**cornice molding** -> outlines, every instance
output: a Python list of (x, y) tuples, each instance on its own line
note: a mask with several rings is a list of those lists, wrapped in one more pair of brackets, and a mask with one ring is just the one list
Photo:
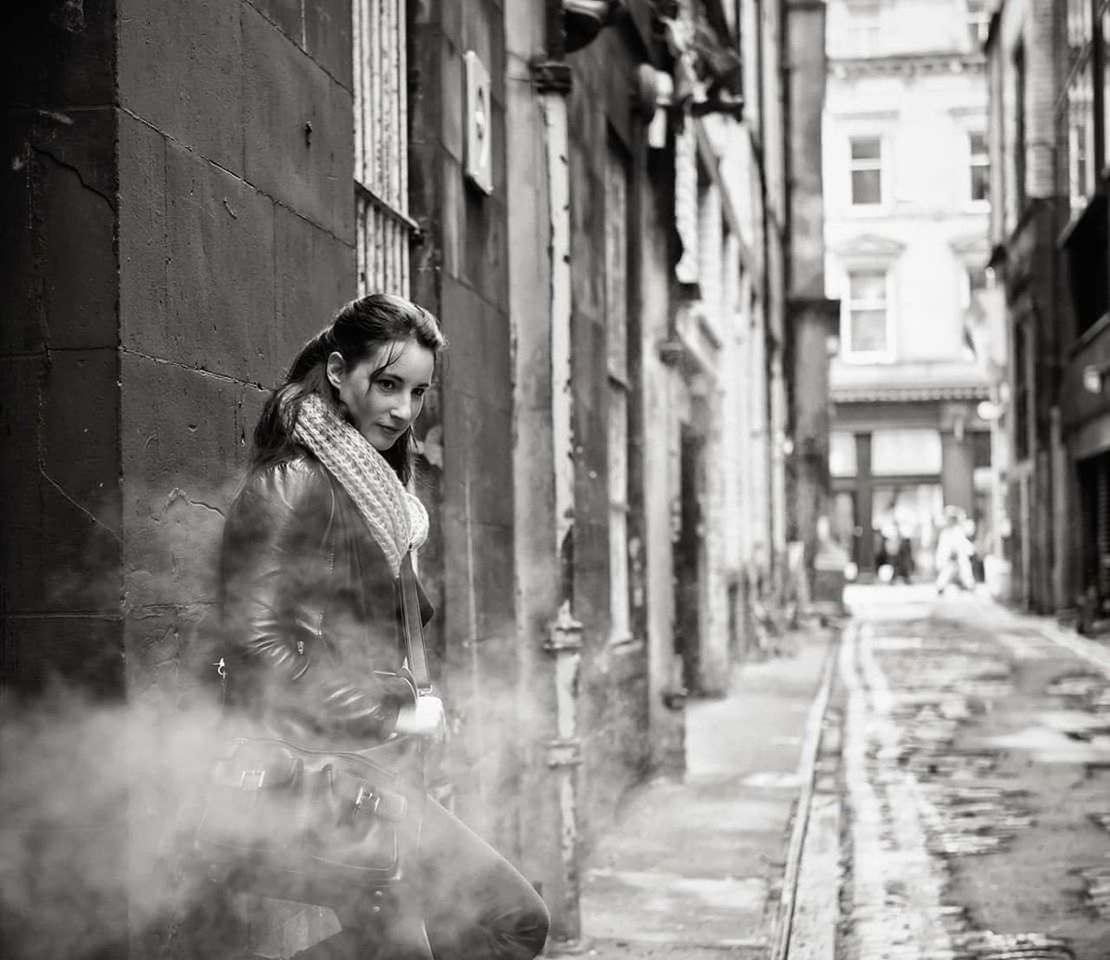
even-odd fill
[(942, 75), (966, 73), (977, 75), (986, 75), (986, 59), (981, 53), (946, 53), (901, 55), (883, 57), (843, 58), (829, 57), (828, 68), (831, 75), (839, 79), (851, 79), (868, 76), (899, 76), (912, 77), (920, 75)]
[(905, 249), (905, 244), (893, 239), (874, 234), (863, 234), (834, 245), (830, 245), (830, 251), (844, 261), (857, 260), (893, 260), (900, 256)]

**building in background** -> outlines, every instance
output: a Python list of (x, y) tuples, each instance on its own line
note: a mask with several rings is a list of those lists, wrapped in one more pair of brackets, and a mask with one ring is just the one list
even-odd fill
[(827, 289), (841, 303), (838, 353), (832, 367), (833, 432), (830, 454), (834, 504), (831, 518), (834, 534), (852, 553), (862, 571), (873, 571), (880, 551), (907, 537), (912, 543), (918, 573), (930, 572), (936, 527), (946, 506), (958, 507), (974, 520), (980, 552), (997, 548), (999, 484), (989, 422), (980, 416), (980, 404), (990, 399), (990, 365), (985, 347), (991, 306), (988, 291), (990, 176), (985, 58), (986, 14), (977, 0), (900, 0), (890, 3), (832, 0), (828, 7), (829, 74), (823, 141)]
[[(33, 696), (55, 678), (120, 702), (176, 703), (189, 679), (198, 626), (217, 601), (214, 562), (225, 508), (248, 461), (252, 424), (285, 363), (346, 298), (379, 289), (410, 296), (437, 313), (453, 346), (421, 419), (417, 486), (432, 515), (433, 536), (421, 556), (421, 576), (438, 610), (428, 644), (457, 729), (440, 796), (512, 858), (552, 904), (555, 939), (576, 940), (578, 856), (614, 816), (622, 794), (655, 771), (682, 773), (686, 693), (720, 693), (754, 637), (753, 610), (782, 600), (787, 540), (813, 541), (808, 519), (789, 521), (788, 473), (814, 517), (821, 511), (821, 470), (790, 467), (790, 431), (801, 429), (807, 451), (822, 450), (827, 306), (820, 295), (820, 171), (811, 162), (823, 68), (823, 14), (809, 4), (552, 0), (407, 3), (403, 0), (175, 3), (110, 0), (101, 4), (54, 3), (20, 13), (5, 45), (14, 107), (7, 113), (3, 290), (11, 313), (0, 354), (4, 448), (3, 686)], [(119, 805), (118, 842), (166, 814), (155, 786)], [(309, 911), (281, 934), (290, 950), (321, 926)], [(779, 96), (787, 49), (802, 69), (788, 99)], [(819, 377), (791, 393), (799, 369)]]
[(1110, 344), (1108, 336), (1106, 37), (1110, 29), (1110, 5), (1102, 1), (1007, 0), (996, 5), (988, 44), (992, 128), (993, 262), (1004, 282), (1010, 339), (1008, 428), (1013, 452), (1011, 488), (1014, 552), (1012, 595), (1017, 604), (1043, 612), (1066, 611), (1077, 616), (1083, 629), (1101, 629), (1110, 617), (1110, 407), (1107, 397)]

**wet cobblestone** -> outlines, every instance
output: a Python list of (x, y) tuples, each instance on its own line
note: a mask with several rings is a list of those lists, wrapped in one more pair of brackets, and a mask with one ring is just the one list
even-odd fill
[[(997, 853), (1035, 823), (1027, 792), (1009, 783), (1013, 775), (999, 773), (1000, 750), (956, 748), (956, 741), (964, 725), (992, 711), (996, 702), (1014, 693), (1013, 673), (1006, 646), (970, 636), (965, 625), (933, 621), (896, 623), (897, 635), (885, 636), (882, 622), (864, 627), (845, 663), (856, 687), (850, 702), (844, 771), (849, 793), (852, 859), (838, 957), (842, 960), (1075, 960), (1069, 941), (1032, 931), (1009, 935), (975, 928), (963, 906), (950, 902), (951, 869), (958, 860)], [(1059, 679), (1051, 693), (1062, 698), (1077, 698), (1088, 712), (1110, 702), (1106, 678), (1084, 675)], [(1102, 910), (1110, 899), (1110, 867), (1084, 875), (1092, 908)], [(1110, 811), (1103, 826), (1110, 830)]]

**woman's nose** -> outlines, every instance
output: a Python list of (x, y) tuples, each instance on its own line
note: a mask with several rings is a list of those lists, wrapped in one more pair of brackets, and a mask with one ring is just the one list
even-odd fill
[(396, 419), (403, 421), (408, 421), (412, 415), (412, 402), (410, 397), (406, 396), (398, 397), (398, 399), (390, 414)]

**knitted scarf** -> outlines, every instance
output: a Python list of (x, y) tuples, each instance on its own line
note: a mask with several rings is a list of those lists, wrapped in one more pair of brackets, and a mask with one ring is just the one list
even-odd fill
[(405, 489), (397, 475), (379, 451), (353, 426), (341, 418), (319, 395), (310, 395), (301, 403), (293, 433), (295, 439), (312, 452), (351, 497), (369, 527), (374, 539), (382, 549), (394, 577), (398, 576), (405, 553), (422, 545), (428, 534), (429, 522), (427, 512), (419, 500)]

